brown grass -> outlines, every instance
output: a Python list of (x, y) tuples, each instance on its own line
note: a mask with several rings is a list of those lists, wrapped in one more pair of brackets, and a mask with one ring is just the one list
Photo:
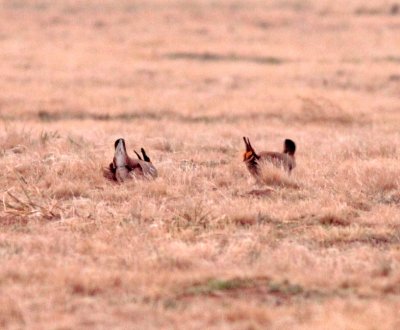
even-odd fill
[[(185, 329), (399, 329), (400, 296), (400, 215), (399, 54), (398, 11), (394, 3), (374, 1), (217, 1), (37, 1), (3, 1), (0, 16), (0, 128), (1, 188), (0, 233), (0, 328), (5, 329), (91, 329), (96, 328)], [(102, 171), (112, 160), (114, 139), (124, 136), (130, 153), (144, 146), (159, 172), (157, 180), (114, 184), (103, 177)], [(242, 136), (249, 136), (258, 149), (281, 151), (283, 139), (291, 138), (297, 143), (296, 166), (291, 175), (266, 164), (259, 183), (251, 177), (242, 161), (243, 147)]]

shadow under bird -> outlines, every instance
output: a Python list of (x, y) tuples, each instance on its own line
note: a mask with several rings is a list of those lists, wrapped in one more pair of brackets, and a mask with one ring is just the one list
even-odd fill
[(127, 153), (125, 140), (121, 138), (116, 140), (114, 144), (115, 150), (113, 161), (109, 166), (109, 170), (112, 176), (112, 179), (119, 182), (123, 182), (130, 179), (135, 178), (155, 179), (158, 175), (157, 171), (150, 159), (143, 148), (141, 148), (142, 157), (135, 151), (134, 151), (138, 158), (139, 159), (134, 159), (130, 157)]
[(260, 165), (264, 162), (268, 162), (272, 164), (277, 167), (282, 168), (289, 174), (296, 166), (295, 157), (296, 146), (293, 140), (287, 139), (284, 140), (284, 145), (283, 152), (262, 151), (258, 153), (256, 153), (250, 142), (249, 138), (243, 137), (245, 143), (246, 151), (244, 154), (244, 161), (249, 171), (254, 177), (258, 177), (261, 173)]

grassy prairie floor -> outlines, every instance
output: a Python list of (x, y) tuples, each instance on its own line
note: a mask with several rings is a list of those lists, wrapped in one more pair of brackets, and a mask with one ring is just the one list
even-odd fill
[[(397, 4), (384, 1), (264, 1), (252, 0), (226, 1), (120, 1), (12, 0), (0, 2), (0, 156), (1, 160), (0, 193), (4, 204), (0, 211), (0, 327), (14, 329), (135, 329), (400, 329), (400, 61), (400, 10)], [(114, 139), (124, 136), (129, 152), (144, 146), (160, 173), (154, 182), (133, 181), (119, 186), (104, 179), (101, 171), (112, 160)], [(265, 185), (254, 182), (242, 161), (244, 146), (241, 136), (249, 136), (256, 150), (281, 150), (285, 137), (297, 141), (297, 167), (290, 177), (269, 167), (264, 168)]]

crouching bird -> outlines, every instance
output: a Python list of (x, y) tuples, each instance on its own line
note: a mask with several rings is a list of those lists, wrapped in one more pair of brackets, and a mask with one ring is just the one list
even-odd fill
[(249, 171), (254, 177), (258, 177), (261, 173), (260, 164), (264, 162), (268, 162), (272, 164), (277, 167), (283, 168), (289, 175), (293, 168), (294, 169), (296, 165), (295, 158), (296, 145), (292, 140), (288, 139), (284, 139), (284, 145), (283, 152), (262, 151), (258, 153), (256, 153), (251, 144), (249, 138), (243, 137), (245, 143), (246, 151), (244, 154), (244, 161)]
[(115, 150), (113, 161), (109, 166), (109, 172), (111, 175), (111, 179), (119, 182), (123, 182), (132, 178), (155, 179), (158, 175), (157, 171), (150, 159), (143, 148), (141, 148), (141, 151), (143, 158), (135, 151), (134, 151), (138, 158), (139, 159), (134, 159), (128, 156), (126, 148), (125, 140), (122, 138), (116, 140), (114, 144)]

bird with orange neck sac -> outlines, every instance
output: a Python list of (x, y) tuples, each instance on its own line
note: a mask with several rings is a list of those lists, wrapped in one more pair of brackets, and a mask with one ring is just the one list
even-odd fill
[(295, 158), (296, 145), (292, 140), (288, 139), (284, 140), (284, 147), (283, 152), (262, 151), (258, 153), (256, 153), (251, 144), (249, 138), (243, 137), (245, 144), (246, 150), (243, 161), (245, 162), (248, 169), (251, 174), (256, 178), (260, 177), (261, 171), (260, 165), (263, 163), (268, 162), (279, 168), (283, 168), (288, 174), (294, 169), (296, 165)]
[(104, 172), (106, 177), (120, 183), (129, 180), (133, 178), (140, 179), (155, 179), (158, 175), (157, 171), (150, 159), (143, 148), (141, 148), (141, 151), (143, 158), (135, 151), (134, 151), (138, 158), (139, 159), (134, 159), (130, 157), (127, 153), (125, 141), (123, 138), (115, 140), (114, 146), (115, 150), (113, 161), (109, 166), (108, 171)]

